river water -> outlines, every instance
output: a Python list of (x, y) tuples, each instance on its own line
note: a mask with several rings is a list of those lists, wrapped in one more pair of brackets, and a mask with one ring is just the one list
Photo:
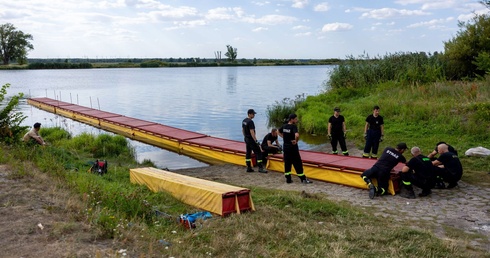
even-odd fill
[[(0, 85), (9, 83), (8, 96), (22, 91), (27, 97), (47, 97), (107, 111), (218, 137), (242, 141), (241, 122), (246, 116), (246, 111), (252, 107), (257, 113), (255, 120), (257, 134), (260, 139), (270, 130), (267, 126), (267, 107), (286, 98), (294, 99), (298, 94), (315, 95), (325, 90), (325, 83), (333, 66), (270, 66), (266, 67), (216, 67), (194, 68), (128, 68), (106, 69), (48, 70), (0, 70)], [(151, 159), (157, 166), (172, 169), (207, 166), (199, 161), (135, 141), (130, 141), (136, 150), (138, 160)], [(28, 117), (24, 123), (30, 126), (36, 122), (40, 122), (45, 126), (62, 126), (74, 135), (84, 132), (99, 134), (102, 130), (33, 108), (24, 101), (18, 108)], [(311, 149), (318, 143), (300, 141), (300, 149)]]

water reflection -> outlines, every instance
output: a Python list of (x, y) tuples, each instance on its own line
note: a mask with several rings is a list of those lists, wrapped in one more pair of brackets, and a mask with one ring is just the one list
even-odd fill
[(235, 67), (228, 67), (227, 70), (227, 86), (226, 88), (228, 93), (234, 93), (236, 92), (237, 82), (237, 68)]

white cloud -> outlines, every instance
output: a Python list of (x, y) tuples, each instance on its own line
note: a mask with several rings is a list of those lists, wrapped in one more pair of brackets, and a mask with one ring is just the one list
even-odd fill
[(292, 27), (292, 30), (306, 30), (310, 29), (310, 27), (301, 25), (296, 26)]
[(269, 29), (265, 27), (259, 27), (254, 29), (251, 31), (256, 32), (266, 31)]
[(450, 17), (449, 18), (443, 19), (435, 19), (428, 21), (424, 22), (420, 22), (412, 24), (407, 26), (407, 28), (411, 28), (426, 27), (430, 29), (432, 29), (443, 28), (445, 23), (450, 22), (454, 20), (454, 18)]
[(464, 13), (459, 15), (457, 19), (459, 21), (468, 21), (472, 19), (475, 15), (475, 14), (479, 15), (488, 14), (486, 15), (490, 14), (490, 10), (482, 5), (480, 4), (478, 5), (479, 9), (475, 8), (471, 9), (468, 9), (466, 14)]
[(325, 24), (322, 29), (322, 32), (342, 31), (346, 31), (352, 29), (353, 27), (353, 25), (346, 23), (328, 23), (330, 24)]
[(298, 33), (293, 36), (297, 37), (307, 37), (312, 35), (312, 33), (310, 32), (307, 32), (303, 33)]
[(329, 10), (330, 8), (328, 4), (329, 3), (324, 2), (319, 4), (314, 7), (314, 11), (320, 12), (324, 12)]
[(198, 11), (196, 8), (188, 7), (179, 7), (177, 8), (160, 8), (159, 7), (157, 11), (152, 11), (148, 13), (153, 19), (158, 20), (167, 20), (182, 19), (186, 19), (196, 17), (198, 16)]
[(293, 2), (292, 7), (295, 8), (300, 8), (300, 9), (304, 8), (309, 4), (309, 0), (293, 0)]
[(297, 18), (289, 16), (277, 15), (267, 15), (260, 18), (255, 19), (247, 18), (246, 20), (252, 23), (257, 23), (262, 24), (271, 25), (288, 24), (297, 21)]
[(360, 18), (384, 19), (397, 17), (404, 16), (416, 16), (429, 15), (430, 13), (425, 12), (418, 10), (397, 9), (391, 8), (380, 8), (382, 9), (377, 9), (371, 10), (362, 14)]
[(398, 0), (394, 2), (397, 4), (399, 4), (404, 6), (412, 4), (421, 4), (433, 2), (437, 2), (437, 0)]
[(268, 1), (260, 2), (252, 1), (252, 4), (254, 4), (258, 6), (263, 6), (268, 5), (271, 3)]
[(394, 3), (399, 4), (404, 6), (409, 5), (421, 5), (420, 9), (425, 10), (436, 10), (452, 8), (457, 7), (462, 4), (462, 1), (450, 0), (399, 0)]
[(217, 8), (213, 9), (210, 9), (205, 16), (207, 20), (231, 20), (242, 16), (243, 12), (244, 11), (240, 8)]
[(423, 4), (421, 9), (424, 10), (435, 10), (451, 8), (456, 7), (457, 5), (456, 1), (452, 0), (446, 0), (442, 1), (438, 1), (430, 2)]

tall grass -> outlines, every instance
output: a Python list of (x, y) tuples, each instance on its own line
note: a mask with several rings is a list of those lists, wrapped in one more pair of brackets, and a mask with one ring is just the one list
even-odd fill
[(305, 100), (305, 94), (299, 94), (301, 95), (296, 95), (294, 99), (284, 98), (281, 102), (277, 101), (273, 104), (267, 106), (268, 125), (272, 127), (279, 127), (286, 122), (289, 115), (294, 113), (298, 108)]
[(375, 88), (377, 84), (392, 81), (400, 82), (404, 84), (419, 84), (444, 80), (445, 77), (442, 60), (437, 52), (433, 55), (427, 54), (423, 52), (417, 53), (401, 53), (388, 54), (383, 57), (370, 58), (368, 55), (363, 55), (356, 58), (352, 56), (334, 68), (330, 75), (329, 86), (334, 89), (341, 88)]

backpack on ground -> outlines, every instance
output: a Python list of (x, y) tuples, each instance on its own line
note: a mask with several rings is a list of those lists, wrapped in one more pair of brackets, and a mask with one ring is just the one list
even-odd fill
[(107, 167), (108, 165), (106, 160), (99, 160), (97, 159), (94, 163), (90, 169), (90, 172), (96, 174), (102, 175), (107, 173)]

